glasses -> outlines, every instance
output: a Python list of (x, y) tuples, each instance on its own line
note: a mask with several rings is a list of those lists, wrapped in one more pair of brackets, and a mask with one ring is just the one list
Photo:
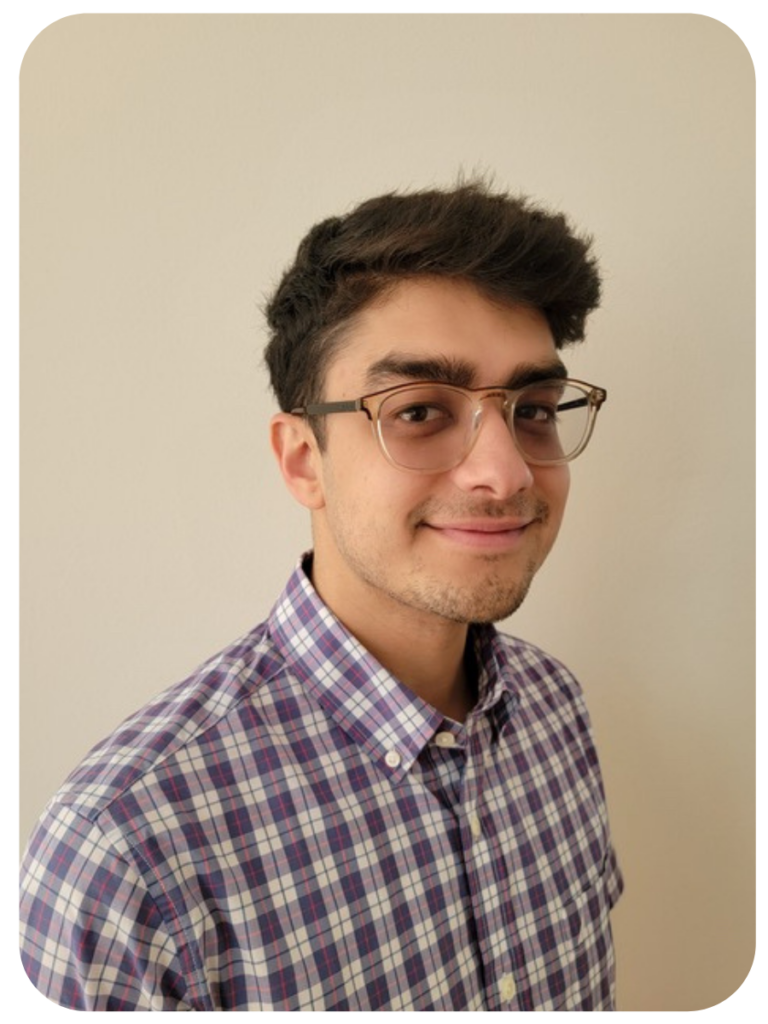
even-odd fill
[(383, 453), (389, 462), (400, 469), (422, 473), (444, 472), (458, 466), (472, 450), (482, 425), (485, 403), (492, 401), (499, 406), (518, 451), (527, 463), (544, 466), (560, 465), (573, 460), (584, 450), (591, 436), (598, 411), (607, 398), (606, 390), (581, 381), (566, 379), (554, 379), (538, 382), (517, 390), (502, 388), (465, 388), (446, 384), (425, 382), (402, 384), (354, 400), (312, 404), (292, 410), (293, 414), (311, 417), (344, 412), (364, 412), (368, 417)]

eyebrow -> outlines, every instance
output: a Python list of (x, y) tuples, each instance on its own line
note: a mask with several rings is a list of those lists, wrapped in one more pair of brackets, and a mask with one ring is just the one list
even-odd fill
[(372, 387), (385, 386), (394, 378), (421, 381), (432, 381), (466, 387), (471, 385), (475, 378), (475, 370), (471, 363), (463, 360), (442, 356), (426, 358), (402, 354), (390, 353), (372, 364), (366, 371), (365, 385)]
[[(477, 381), (477, 367), (468, 361), (444, 356), (425, 358), (404, 354), (390, 353), (373, 363), (367, 370), (365, 380), (366, 386), (371, 388), (384, 387), (394, 379), (445, 383), (460, 387), (472, 387)], [(567, 378), (567, 367), (558, 359), (544, 363), (520, 363), (513, 371), (509, 378), (498, 386), (516, 390), (546, 380)]]

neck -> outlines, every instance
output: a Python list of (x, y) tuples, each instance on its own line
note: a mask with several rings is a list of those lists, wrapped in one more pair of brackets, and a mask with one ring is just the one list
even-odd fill
[(442, 714), (459, 722), (464, 721), (476, 702), (476, 684), (473, 660), (466, 656), (468, 626), (410, 607), (363, 584), (349, 590), (336, 572), (325, 574), (323, 560), (314, 557), (311, 574), (312, 582), (321, 598), (352, 635), (397, 679)]

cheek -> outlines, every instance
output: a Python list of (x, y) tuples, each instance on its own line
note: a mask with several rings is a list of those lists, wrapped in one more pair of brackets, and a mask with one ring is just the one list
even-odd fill
[(567, 464), (559, 468), (561, 476), (558, 487), (559, 499), (562, 507), (565, 506), (568, 496), (570, 488), (570, 468)]
[(361, 458), (358, 452), (356, 457), (325, 459), (323, 476), (326, 512), (330, 519), (341, 524), (351, 531), (377, 534), (392, 530), (397, 522), (408, 514), (408, 493), (399, 477), (403, 475), (392, 468), (377, 451), (369, 458)]
[(540, 469), (537, 473), (537, 489), (549, 506), (551, 521), (557, 524), (561, 521), (569, 493), (570, 483), (570, 470), (567, 464), (566, 465)]

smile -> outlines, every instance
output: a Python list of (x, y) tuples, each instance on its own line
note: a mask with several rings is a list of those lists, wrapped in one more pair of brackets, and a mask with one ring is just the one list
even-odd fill
[(494, 551), (513, 550), (521, 544), (529, 527), (535, 520), (486, 520), (452, 523), (428, 523), (424, 524), (439, 537), (451, 544), (479, 550)]

